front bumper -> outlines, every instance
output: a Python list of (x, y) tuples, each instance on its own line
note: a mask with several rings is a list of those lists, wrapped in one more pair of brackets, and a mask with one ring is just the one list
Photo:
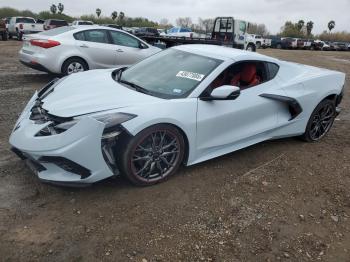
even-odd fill
[(104, 159), (101, 147), (101, 139), (104, 129), (105, 124), (90, 117), (84, 117), (76, 124), (64, 132), (59, 134), (46, 136), (35, 136), (39, 131), (48, 126), (51, 122), (39, 124), (29, 118), (33, 107), (37, 98), (36, 92), (27, 105), (19, 118), (11, 135), (9, 141), (17, 155), (26, 160), (29, 165), (42, 181), (60, 184), (78, 185), (85, 184), (90, 184), (115, 175)]

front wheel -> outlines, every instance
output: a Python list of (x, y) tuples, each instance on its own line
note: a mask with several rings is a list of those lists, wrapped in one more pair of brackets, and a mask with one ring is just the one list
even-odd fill
[(172, 126), (164, 124), (159, 124), (145, 129), (125, 143), (124, 152), (120, 153), (119, 161), (122, 173), (134, 184), (142, 186), (152, 185), (164, 181), (174, 174), (178, 169), (183, 161), (185, 148), (184, 139), (178, 129)]
[(254, 52), (255, 50), (255, 48), (253, 44), (248, 44), (248, 46), (246, 48), (247, 51)]
[(323, 101), (316, 107), (311, 115), (306, 128), (305, 132), (302, 136), (303, 139), (308, 142), (314, 142), (318, 141), (324, 137), (329, 131), (333, 124), (334, 120), (336, 116), (336, 110), (335, 105), (333, 101), (327, 99)]

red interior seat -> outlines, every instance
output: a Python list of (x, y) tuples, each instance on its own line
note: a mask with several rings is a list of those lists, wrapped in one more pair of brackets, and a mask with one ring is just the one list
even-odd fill
[(243, 89), (249, 87), (257, 85), (261, 82), (260, 78), (257, 74), (256, 65), (253, 63), (248, 63), (250, 64), (245, 64), (242, 71), (234, 76), (231, 81), (230, 84), (234, 86), (237, 86)]

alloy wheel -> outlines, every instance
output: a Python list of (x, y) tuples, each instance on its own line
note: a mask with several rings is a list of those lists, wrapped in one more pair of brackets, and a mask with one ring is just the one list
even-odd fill
[(142, 180), (149, 182), (154, 182), (162, 179), (169, 175), (177, 165), (181, 158), (180, 145), (180, 141), (177, 135), (176, 135), (169, 130), (156, 130), (142, 139), (140, 141), (133, 150), (131, 161), (131, 168), (133, 173)]
[(72, 62), (67, 68), (67, 74), (69, 75), (73, 73), (82, 72), (84, 71), (84, 69), (83, 65), (78, 62)]
[(329, 130), (334, 122), (335, 114), (334, 106), (332, 104), (328, 103), (327, 103), (316, 112), (313, 117), (310, 128), (309, 134), (311, 139), (315, 141), (316, 141), (322, 138)]

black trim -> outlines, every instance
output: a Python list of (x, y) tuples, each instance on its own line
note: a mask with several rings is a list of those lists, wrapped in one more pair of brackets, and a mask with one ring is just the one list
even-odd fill
[(303, 111), (301, 106), (297, 100), (293, 98), (285, 96), (271, 94), (267, 94), (263, 93), (265, 94), (261, 94), (258, 96), (270, 99), (279, 101), (283, 103), (285, 103), (289, 106), (289, 110), (291, 115), (291, 118), (288, 120), (290, 121), (297, 117), (302, 111)]
[(50, 73), (51, 71), (42, 65), (37, 63), (38, 64), (34, 64), (26, 62), (20, 60), (21, 63), (26, 66), (39, 71)]
[(336, 100), (335, 103), (336, 101), (335, 105), (338, 106), (342, 101), (344, 94), (344, 88), (343, 86), (341, 93), (340, 94), (336, 96)]
[(38, 161), (42, 162), (51, 163), (55, 164), (64, 170), (68, 172), (76, 174), (81, 176), (81, 179), (85, 179), (91, 175), (91, 171), (75, 162), (66, 158), (58, 156), (43, 156), (38, 159)]
[(56, 186), (59, 186), (79, 188), (88, 187), (92, 185), (92, 183), (87, 183), (71, 182), (67, 182), (57, 181), (47, 180), (39, 178), (40, 181), (44, 183)]
[(28, 158), (18, 149), (14, 147), (11, 147), (11, 151), (15, 153), (21, 160), (24, 160)]
[(25, 161), (27, 161), (27, 165), (28, 165), (33, 169), (39, 173), (43, 171), (48, 170), (46, 168), (37, 161), (29, 158)]

